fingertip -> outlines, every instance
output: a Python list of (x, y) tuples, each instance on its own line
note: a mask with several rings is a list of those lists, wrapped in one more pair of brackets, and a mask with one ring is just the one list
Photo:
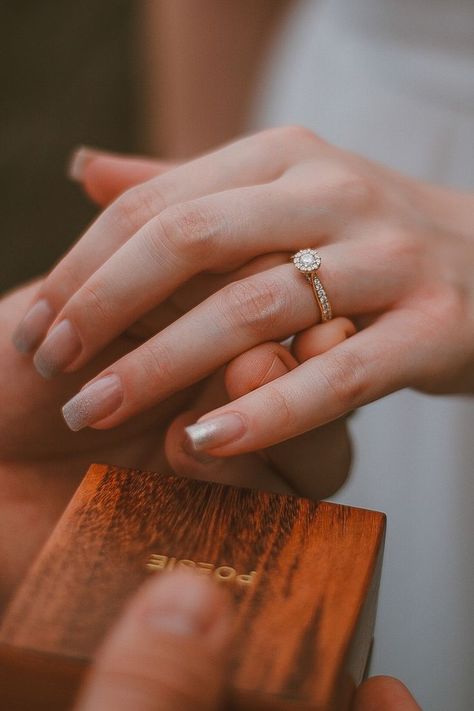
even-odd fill
[[(187, 560), (171, 571), (150, 571), (150, 578), (131, 601), (124, 619), (118, 623), (116, 634), (112, 633), (108, 648), (121, 652), (129, 646), (142, 648), (144, 652), (156, 648), (158, 658), (163, 658), (163, 653), (171, 660), (176, 659), (176, 653), (181, 656), (181, 661), (190, 655), (194, 656), (196, 650), (200, 651), (203, 662), (209, 654), (224, 654), (227, 650), (233, 629), (233, 611), (229, 592), (212, 577), (210, 569), (199, 569), (191, 566)], [(225, 658), (220, 661), (225, 666)]]
[(361, 685), (357, 691), (352, 711), (421, 711), (419, 706), (405, 685), (399, 680), (392, 677), (384, 676), (377, 676), (369, 679)]
[(357, 328), (353, 321), (346, 317), (338, 317), (336, 320), (340, 321), (341, 326), (347, 338), (353, 335), (357, 332)]
[(107, 206), (128, 188), (144, 180), (141, 176), (135, 181), (133, 171), (129, 171), (127, 165), (127, 160), (116, 156), (97, 153), (86, 160), (83, 172), (81, 183), (84, 190), (91, 200), (102, 207)]
[(68, 178), (74, 182), (82, 183), (89, 163), (95, 158), (101, 154), (100, 150), (88, 146), (82, 145), (73, 150), (68, 160), (66, 171)]
[(225, 372), (225, 384), (230, 400), (236, 399), (284, 375), (297, 366), (297, 362), (293, 356), (285, 347), (278, 343), (269, 342), (260, 345), (240, 355), (229, 363)]
[(97, 655), (95, 664), (81, 692), (76, 711), (96, 711), (113, 708), (118, 711), (153, 709), (194, 709), (198, 700), (206, 708), (214, 708), (223, 691), (232, 627), (229, 600), (215, 582), (182, 566), (172, 572), (155, 572), (134, 596)]
[(210, 636), (217, 644), (224, 643), (226, 635), (222, 633), (229, 626), (230, 612), (230, 602), (224, 590), (208, 576), (188, 567), (188, 563), (170, 572), (152, 574), (152, 578), (144, 588), (131, 614), (139, 618), (143, 624), (152, 626), (152, 631), (159, 633), (170, 633), (174, 635), (187, 635)]
[(324, 323), (313, 326), (297, 334), (294, 339), (292, 345), (292, 351), (299, 363), (326, 352), (355, 334), (357, 330), (353, 322), (349, 319), (345, 317), (338, 317)]
[(115, 198), (119, 193), (120, 188), (123, 184), (122, 170), (122, 164), (125, 160), (99, 149), (87, 146), (80, 146), (73, 150), (67, 165), (67, 175), (69, 179), (80, 184), (92, 201), (101, 206), (105, 206)]
[(110, 203), (126, 190), (173, 168), (175, 164), (171, 162), (157, 161), (139, 157), (123, 156), (87, 146), (81, 146), (74, 150), (68, 163), (67, 172), (69, 178), (74, 181), (80, 183), (87, 195), (97, 204), (104, 207)]
[(196, 422), (201, 414), (195, 411), (188, 411), (181, 414), (173, 420), (166, 432), (164, 444), (165, 456), (171, 468), (175, 474), (188, 477), (199, 478), (206, 478), (206, 473), (212, 465), (218, 463), (218, 459), (204, 452), (197, 451), (190, 442), (189, 438), (186, 434), (186, 427)]

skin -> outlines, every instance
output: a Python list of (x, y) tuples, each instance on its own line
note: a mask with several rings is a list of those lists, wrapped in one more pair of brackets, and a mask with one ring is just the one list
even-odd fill
[[(175, 28), (184, 29), (183, 19), (188, 21), (186, 46), (192, 58), (195, 51), (200, 52), (200, 61), (181, 64), (180, 86), (184, 88), (181, 97), (175, 93), (177, 68), (183, 54), (169, 52), (159, 56), (160, 65), (166, 69), (160, 85), (161, 100), (159, 120), (163, 133), (158, 140), (155, 133), (149, 137), (150, 146), (166, 148), (172, 156), (189, 156), (241, 132), (252, 82), (243, 85), (229, 82), (226, 66), (233, 61), (236, 75), (240, 76), (242, 58), (247, 63), (247, 75), (254, 77), (255, 65), (262, 57), (260, 49), (262, 36), (275, 27), (274, 17), (286, 3), (271, 1), (239, 3), (240, 20), (236, 24), (250, 29), (239, 42), (239, 51), (233, 55), (231, 42), (222, 37), (224, 28), (228, 27), (230, 40), (234, 34), (234, 22), (224, 22), (230, 10), (218, 0), (207, 0), (198, 13), (189, 14), (195, 3), (188, 0), (178, 0), (172, 3), (147, 3), (147, 21), (155, 19), (158, 4), (164, 8), (157, 24), (165, 36)], [(132, 706), (135, 710), (173, 708), (197, 708), (196, 686), (206, 689), (210, 695), (203, 702), (206, 708), (214, 708), (221, 684), (226, 645), (225, 620), (217, 644), (201, 637), (193, 640), (195, 653), (186, 636), (165, 634), (158, 629), (156, 635), (146, 636), (142, 616), (143, 606), (152, 605), (161, 618), (167, 598), (157, 589), (161, 581), (154, 581), (157, 585), (141, 592), (103, 650), (81, 706), (82, 711), (109, 707), (120, 711), (131, 694), (139, 694), (140, 702)], [(40, 465), (28, 456), (28, 466), (21, 462), (17, 470), (12, 458), (0, 465), (0, 477), (7, 483), (6, 494), (18, 472), (20, 484), (15, 483), (18, 496), (13, 498), (13, 512), (33, 510), (32, 528), (38, 531), (34, 497), (43, 491), (42, 509), (46, 501), (53, 502), (46, 529), (50, 527), (76, 484), (97, 443), (94, 439), (67, 459), (70, 477), (65, 477), (63, 450), (52, 466), (47, 466), (42, 454)], [(401, 683), (389, 678), (375, 678), (364, 684), (359, 691), (354, 708), (358, 711), (413, 711), (419, 708)], [(41, 428), (32, 416), (43, 408), (44, 399), (60, 392), (59, 384), (57, 392), (50, 386), (38, 400), (39, 408), (25, 409), (29, 418), (24, 420), (20, 410), (18, 423), (34, 423), (34, 452), (43, 451)], [(110, 448), (96, 451), (143, 458), (142, 441), (139, 434), (135, 441), (132, 436), (123, 449), (112, 439)], [(139, 663), (145, 660), (153, 667), (148, 688), (138, 688), (133, 674), (141, 675)], [(204, 474), (203, 463), (178, 448), (175, 466), (200, 467)], [(209, 17), (218, 28), (219, 43), (212, 43), (212, 32), (207, 35), (205, 62), (202, 56), (202, 29), (210, 26)], [(307, 358), (311, 350), (311, 333), (307, 330), (298, 340), (298, 348)], [(225, 618), (226, 602), (209, 592), (208, 603)], [(222, 44), (229, 51), (224, 62), (221, 55), (222, 79), (215, 75), (215, 52), (221, 53)], [(133, 659), (137, 659), (136, 669), (124, 663), (129, 648), (134, 649)], [(204, 682), (194, 686), (189, 697), (189, 679), (192, 672)], [(17, 431), (9, 427), (3, 442), (17, 441)], [(156, 55), (155, 48), (165, 46), (152, 36), (151, 66)], [(229, 111), (226, 116), (214, 110), (216, 100)], [(330, 332), (326, 331), (320, 342), (335, 344)], [(68, 379), (70, 389), (76, 381), (80, 386), (86, 369), (78, 380)], [(47, 410), (58, 421), (58, 408)], [(243, 38), (247, 42), (245, 53), (240, 51)], [(162, 453), (155, 453), (156, 461), (163, 462)], [(177, 681), (173, 689), (167, 683), (170, 678)], [(216, 459), (211, 466), (219, 468), (223, 464)], [(187, 110), (176, 113), (176, 107), (184, 105)], [(66, 429), (61, 425), (61, 437), (67, 437)], [(173, 598), (179, 597), (179, 587), (173, 591)], [(59, 397), (64, 397), (69, 391), (66, 387)], [(195, 88), (199, 101), (192, 100)], [(256, 20), (258, 27), (255, 33), (252, 26)], [(96, 435), (89, 430), (81, 435)], [(150, 693), (154, 688), (157, 692), (152, 699)], [(152, 91), (150, 103), (152, 109), (154, 96)], [(22, 377), (27, 377), (26, 370), (21, 370)], [(65, 490), (56, 498), (61, 486)], [(195, 663), (204, 658), (201, 667)], [(126, 178), (122, 185), (129, 187)], [(101, 364), (94, 360), (92, 367)], [(34, 390), (40, 380), (35, 379)], [(11, 456), (10, 444), (6, 452)]]
[[(9, 336), (18, 311), (38, 288), (35, 284), (13, 293), (0, 302), (0, 317), (4, 339), (2, 358), (6, 409), (10, 414), (0, 432), (4, 462), (0, 462), (0, 479), (2, 483), (2, 518), (8, 535), (2, 536), (4, 572), (2, 595), (7, 597), (74, 490), (87, 463), (93, 459), (126, 462), (159, 469), (171, 464), (176, 473), (253, 485), (257, 477), (262, 487), (280, 491), (303, 491), (310, 495), (339, 486), (347, 472), (350, 451), (343, 420), (268, 450), (258, 457), (237, 457), (230, 460), (205, 459), (183, 446), (183, 425), (199, 411), (224, 396), (234, 398), (288, 372), (298, 364), (294, 356), (277, 343), (263, 344), (230, 363), (224, 376), (213, 377), (199, 393), (184, 393), (185, 400), (199, 409), (178, 414), (164, 436), (164, 446), (157, 445), (157, 430), (184, 403), (167, 403), (168, 409), (161, 408), (150, 414), (154, 426), (150, 433), (150, 419), (137, 418), (132, 426), (101, 433), (89, 429), (77, 434), (67, 433), (58, 416), (58, 400), (77, 383), (78, 376), (64, 376), (50, 385), (41, 380), (29, 367), (28, 359), (16, 357), (9, 344)], [(154, 579), (137, 594), (103, 646), (79, 700), (76, 711), (113, 708), (125, 709), (218, 709), (225, 694), (225, 680), (232, 620), (228, 602), (216, 588), (207, 586), (207, 580)], [(400, 681), (378, 676), (360, 686), (354, 700), (354, 711), (415, 711), (420, 708)], [(293, 350), (301, 360), (314, 357), (354, 334), (354, 326), (344, 318), (311, 328), (299, 335)], [(106, 360), (131, 347), (131, 333), (117, 340), (101, 357)], [(149, 337), (161, 315), (156, 311), (152, 319), (129, 330)], [(116, 170), (111, 170), (112, 182), (118, 192), (124, 187)], [(98, 181), (113, 196), (113, 190), (96, 165)], [(314, 481), (313, 461), (317, 455), (319, 463), (318, 485)], [(24, 524), (27, 520), (32, 537), (25, 545)], [(110, 158), (104, 158), (105, 175), (110, 169)], [(58, 451), (51, 450), (51, 442), (60, 443)], [(21, 531), (11, 527), (21, 519)], [(244, 481), (250, 470), (251, 481)], [(42, 418), (31, 416), (40, 411)]]
[[(339, 487), (347, 475), (350, 463), (350, 447), (346, 424), (342, 420), (318, 431), (314, 439), (307, 435), (294, 442), (253, 455), (226, 459), (203, 457), (185, 445), (184, 425), (206, 410), (252, 389), (261, 381), (269, 380), (297, 365), (295, 358), (279, 344), (268, 343), (238, 359), (199, 388), (191, 388), (121, 427), (109, 431), (85, 430), (74, 434), (65, 426), (60, 410), (61, 403), (97, 369), (134, 347), (138, 340), (125, 335), (115, 340), (90, 367), (74, 375), (66, 375), (47, 383), (33, 370), (29, 356), (20, 356), (11, 346), (11, 337), (15, 323), (38, 288), (38, 284), (29, 284), (0, 299), (0, 389), (2, 393), (2, 416), (0, 420), (0, 558), (2, 570), (0, 581), (0, 612), (59, 517), (91, 462), (103, 462), (243, 485), (283, 492), (299, 492), (317, 498), (329, 495)], [(327, 347), (327, 331), (321, 340), (318, 329), (308, 334), (314, 349)], [(345, 331), (336, 325), (331, 337), (344, 339)]]
[[(308, 328), (318, 316), (310, 288), (288, 259), (288, 255), (303, 245), (317, 246), (322, 258), (321, 278), (327, 288), (335, 316), (350, 316), (360, 329), (356, 335), (227, 406), (206, 413), (199, 421), (210, 422), (226, 412), (241, 422), (239, 434), (223, 444), (218, 437), (207, 443), (207, 451), (223, 457), (269, 446), (305, 432), (402, 387), (414, 387), (426, 392), (474, 392), (474, 286), (471, 273), (474, 262), (473, 196), (417, 182), (360, 157), (329, 145), (304, 128), (289, 127), (263, 132), (154, 177), (126, 191), (114, 201), (44, 281), (38, 296), (50, 303), (53, 315), (47, 339), (36, 351), (36, 364), (51, 358), (53, 329), (67, 319), (80, 346), (72, 361), (54, 364), (53, 370), (72, 373), (84, 367), (112, 339), (158, 305), (172, 300), (187, 312), (149, 340), (98, 374), (94, 380), (113, 373), (121, 380), (122, 404), (89, 425), (103, 429), (114, 427), (212, 373), (227, 362), (264, 341), (279, 340)], [(203, 299), (189, 311), (196, 297)]]
[[(95, 666), (83, 689), (75, 711), (167, 711), (210, 711), (225, 708), (225, 682), (231, 649), (232, 610), (228, 599), (222, 590), (205, 578), (182, 573), (173, 573), (161, 577), (157, 576), (139, 591), (109, 636), (98, 656)], [(356, 692), (352, 711), (421, 711), (419, 706), (401, 682), (387, 677), (374, 677), (363, 684)]]

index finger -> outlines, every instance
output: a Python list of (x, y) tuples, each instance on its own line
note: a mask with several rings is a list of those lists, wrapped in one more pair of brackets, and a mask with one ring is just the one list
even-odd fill
[(162, 174), (126, 191), (106, 209), (58, 264), (43, 282), (34, 302), (15, 332), (14, 343), (20, 352), (31, 352), (43, 339), (57, 315), (70, 298), (107, 259), (142, 227), (166, 208), (176, 204), (193, 200), (215, 192), (265, 183), (279, 177), (284, 171), (290, 159), (281, 128), (245, 138)]

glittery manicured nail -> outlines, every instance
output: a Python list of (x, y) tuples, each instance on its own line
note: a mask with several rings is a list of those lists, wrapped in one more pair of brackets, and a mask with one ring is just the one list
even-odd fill
[(97, 422), (113, 413), (121, 405), (123, 398), (123, 391), (120, 378), (115, 373), (103, 377), (86, 386), (75, 396), (65, 404), (62, 410), (63, 416), (69, 428), (74, 431), (78, 431)]
[(198, 451), (194, 445), (191, 439), (185, 431), (185, 437), (182, 443), (182, 449), (186, 456), (190, 458), (195, 462), (206, 465), (220, 463), (221, 460), (218, 458), (208, 454), (204, 451)]
[(234, 413), (226, 413), (194, 424), (185, 428), (186, 433), (192, 445), (197, 451), (213, 449), (240, 438), (245, 433), (246, 429), (244, 422), (240, 416)]
[(67, 168), (67, 175), (73, 182), (83, 182), (85, 170), (87, 166), (100, 152), (92, 148), (85, 146), (80, 146), (74, 150), (70, 158)]
[(76, 357), (80, 353), (82, 346), (78, 336), (70, 321), (66, 319), (57, 324), (48, 335), (36, 353), (33, 360), (35, 366), (40, 375), (46, 378), (51, 378), (64, 370)]
[(19, 352), (24, 353), (30, 352), (39, 344), (46, 334), (48, 329), (55, 317), (55, 312), (46, 299), (40, 299), (30, 308), (13, 334), (13, 343), (15, 347)]

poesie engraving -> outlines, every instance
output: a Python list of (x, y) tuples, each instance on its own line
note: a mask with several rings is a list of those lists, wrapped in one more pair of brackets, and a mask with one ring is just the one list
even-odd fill
[(256, 579), (256, 571), (252, 571), (248, 573), (238, 573), (236, 569), (227, 565), (216, 565), (211, 563), (195, 561), (187, 559), (181, 559), (158, 554), (151, 554), (147, 561), (146, 568), (151, 572), (165, 571), (170, 571), (178, 567), (191, 567), (201, 574), (210, 575), (219, 582), (231, 583), (243, 587), (253, 585)]

